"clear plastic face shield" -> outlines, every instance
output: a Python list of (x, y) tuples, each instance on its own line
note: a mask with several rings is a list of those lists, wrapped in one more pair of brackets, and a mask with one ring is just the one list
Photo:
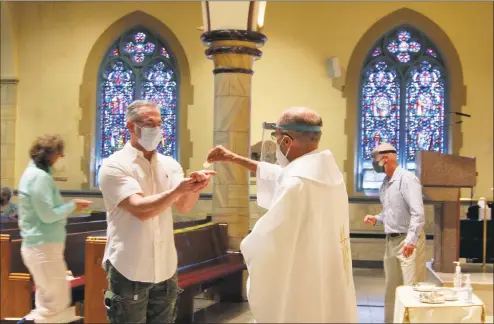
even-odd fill
[(276, 123), (263, 122), (262, 129), (261, 145), (260, 156), (260, 162), (276, 163), (276, 139), (274, 136), (276, 129)]
[(276, 156), (276, 152), (277, 142), (281, 141), (283, 135), (291, 137), (286, 131), (314, 132), (321, 132), (321, 126), (303, 125), (279, 125), (279, 126), (275, 123), (263, 122), (262, 129), (261, 145), (260, 156), (260, 162), (266, 162), (274, 164), (277, 162)]

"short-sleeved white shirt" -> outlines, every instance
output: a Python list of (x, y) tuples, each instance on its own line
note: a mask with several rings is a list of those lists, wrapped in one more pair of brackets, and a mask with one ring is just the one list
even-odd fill
[(175, 188), (184, 177), (183, 171), (180, 165), (173, 159), (157, 152), (149, 162), (140, 151), (136, 149), (128, 142), (122, 150), (116, 152), (103, 162), (98, 175), (99, 182), (107, 212), (107, 241), (103, 261), (103, 265), (108, 259), (116, 269), (129, 280), (142, 282), (157, 283), (164, 281), (172, 277), (177, 269), (177, 253), (174, 242), (172, 212), (171, 208), (166, 209), (159, 216), (143, 221), (118, 206), (120, 202), (134, 194), (140, 193), (144, 196), (148, 196)]

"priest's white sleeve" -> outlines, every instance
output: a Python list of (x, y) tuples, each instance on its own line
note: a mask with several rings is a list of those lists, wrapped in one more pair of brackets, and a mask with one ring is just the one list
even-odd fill
[(279, 165), (264, 162), (260, 162), (258, 165), (256, 175), (257, 201), (258, 205), (263, 208), (268, 209), (271, 207), (272, 201), (274, 194), (275, 187), (276, 181), (277, 176), (281, 173), (282, 169)]

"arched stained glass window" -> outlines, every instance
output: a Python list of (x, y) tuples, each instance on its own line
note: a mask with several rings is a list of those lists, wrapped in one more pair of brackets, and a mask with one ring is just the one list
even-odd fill
[(443, 61), (437, 48), (421, 31), (409, 26), (398, 26), (381, 37), (370, 50), (363, 64), (361, 72), (360, 95), (360, 134), (357, 169), (359, 190), (375, 190), (379, 188), (385, 175), (375, 173), (372, 168), (371, 152), (379, 143), (388, 142), (394, 145), (399, 153), (399, 162), (402, 167), (412, 171), (416, 169), (415, 160), (416, 152), (420, 150), (447, 151), (447, 77)]
[(177, 158), (177, 117), (178, 71), (173, 57), (164, 43), (155, 35), (144, 28), (135, 28), (120, 36), (109, 49), (102, 62), (99, 75), (98, 96), (98, 111), (99, 115), (97, 141), (96, 168), (97, 172), (103, 161), (116, 151), (122, 148), (130, 136), (126, 128), (125, 114), (127, 106), (135, 99), (146, 99), (155, 102), (160, 108), (163, 121), (163, 139), (157, 148), (160, 153)]

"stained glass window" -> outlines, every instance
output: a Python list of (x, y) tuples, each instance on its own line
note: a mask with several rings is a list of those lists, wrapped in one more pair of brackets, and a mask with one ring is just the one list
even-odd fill
[(373, 172), (371, 153), (375, 147), (384, 142), (390, 143), (396, 147), (399, 153), (399, 161), (401, 166), (409, 170), (415, 170), (416, 166), (415, 162), (416, 152), (420, 150), (431, 150), (444, 153), (447, 148), (447, 130), (445, 126), (447, 122), (447, 78), (445, 68), (439, 52), (432, 42), (421, 31), (409, 26), (400, 26), (383, 35), (369, 51), (361, 71), (360, 102), (359, 124), (360, 128), (357, 169), (359, 190), (375, 190), (379, 188), (385, 175)]
[(163, 121), (163, 140), (157, 148), (160, 153), (176, 158), (177, 150), (177, 96), (178, 92), (177, 69), (175, 62), (165, 43), (146, 29), (139, 28), (128, 31), (115, 41), (108, 51), (101, 64), (99, 82), (98, 113), (99, 111), (96, 163), (95, 168), (97, 172), (103, 161), (116, 151), (122, 148), (129, 139), (130, 135), (127, 130), (125, 116), (127, 106), (135, 99), (146, 99), (155, 102), (160, 109)]

